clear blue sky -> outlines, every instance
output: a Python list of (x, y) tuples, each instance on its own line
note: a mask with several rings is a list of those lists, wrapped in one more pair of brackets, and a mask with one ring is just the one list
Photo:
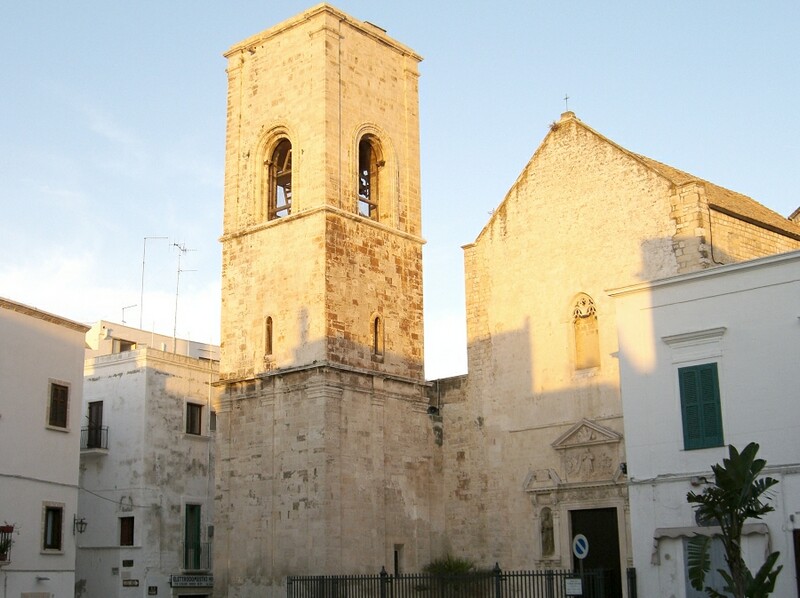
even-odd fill
[[(426, 370), (430, 378), (466, 372), (462, 245), (473, 241), (564, 107), (563, 95), (570, 94), (569, 106), (583, 121), (625, 147), (750, 196), (786, 216), (800, 204), (800, 113), (797, 107), (800, 88), (800, 5), (797, 1), (749, 2), (592, 2), (588, 1), (466, 2), (342, 0), (334, 5), (355, 17), (375, 23), (424, 56), (420, 81), (426, 329)], [(183, 256), (177, 320), (177, 335), (201, 341), (219, 341), (220, 245), (226, 88), (224, 51), (232, 45), (313, 5), (292, 0), (140, 0), (136, 2), (8, 0), (0, 5), (0, 50), (4, 76), (0, 96), (0, 295), (80, 321), (121, 320), (124, 312), (127, 323), (169, 334), (173, 333), (178, 242), (193, 250)], [(148, 241), (144, 304), (140, 314), (143, 237), (169, 237)]]

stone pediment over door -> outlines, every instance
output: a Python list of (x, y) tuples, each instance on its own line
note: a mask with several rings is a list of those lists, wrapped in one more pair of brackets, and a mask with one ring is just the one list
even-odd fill
[(622, 436), (615, 431), (591, 421), (583, 419), (568, 430), (551, 444), (561, 455), (561, 467), (562, 477), (565, 483), (581, 485), (589, 483), (608, 482), (616, 482), (621, 474), (620, 465)]

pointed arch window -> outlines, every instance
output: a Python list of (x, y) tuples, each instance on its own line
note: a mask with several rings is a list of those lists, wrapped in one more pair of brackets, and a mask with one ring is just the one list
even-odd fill
[(575, 369), (585, 369), (599, 367), (600, 361), (598, 322), (595, 304), (590, 296), (580, 293), (573, 306), (572, 316), (575, 350)]
[(292, 194), (292, 143), (286, 138), (282, 138), (275, 147), (272, 154), (265, 164), (268, 170), (267, 209), (268, 220), (284, 217), (291, 214)]
[(358, 213), (365, 217), (378, 221), (380, 217), (380, 180), (379, 171), (385, 165), (378, 140), (373, 135), (365, 135), (359, 142), (358, 152), (359, 156), (358, 167)]

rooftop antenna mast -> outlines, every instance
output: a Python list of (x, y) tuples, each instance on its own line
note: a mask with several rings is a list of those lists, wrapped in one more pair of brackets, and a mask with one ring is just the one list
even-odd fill
[(136, 303), (128, 306), (122, 307), (122, 324), (126, 324), (125, 315), (125, 311), (132, 308), (137, 307)]
[(177, 326), (178, 304), (180, 278), (181, 272), (192, 272), (197, 270), (181, 270), (181, 259), (188, 251), (197, 251), (194, 249), (187, 249), (185, 243), (173, 243), (173, 246), (179, 249), (178, 258), (176, 288), (176, 294), (174, 316), (173, 341), (173, 353), (176, 353), (177, 339)]
[(143, 249), (142, 270), (141, 284), (140, 305), (139, 303), (140, 310), (140, 314), (139, 329), (142, 329), (143, 305), (144, 286), (145, 274), (145, 267), (146, 245), (148, 240), (153, 240), (157, 239), (164, 240), (168, 240), (168, 237), (144, 237)]

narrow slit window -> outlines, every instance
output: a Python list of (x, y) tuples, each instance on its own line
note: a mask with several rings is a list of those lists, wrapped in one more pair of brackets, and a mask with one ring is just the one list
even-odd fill
[(372, 326), (372, 353), (376, 356), (382, 356), (384, 352), (383, 329), (383, 321), (378, 315), (373, 319)]
[(269, 176), (268, 220), (271, 220), (291, 215), (292, 193), (292, 146), (290, 141), (284, 138), (277, 145), (268, 163)]
[(271, 356), (273, 352), (273, 321), (271, 316), (265, 317), (265, 356)]

